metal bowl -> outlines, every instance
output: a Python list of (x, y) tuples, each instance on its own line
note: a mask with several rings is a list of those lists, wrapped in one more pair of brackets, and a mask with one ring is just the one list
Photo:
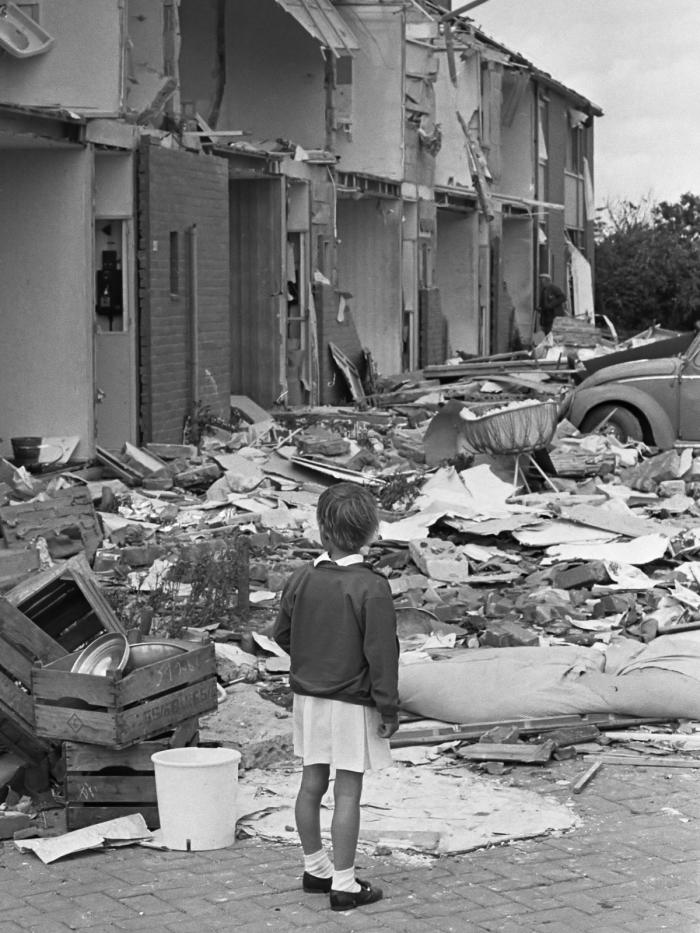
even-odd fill
[(108, 633), (99, 637), (82, 651), (71, 667), (71, 672), (101, 676), (106, 676), (109, 671), (124, 671), (129, 655), (129, 646), (125, 635), (117, 633)]
[(155, 641), (153, 642), (136, 643), (129, 646), (129, 655), (127, 665), (127, 670), (134, 670), (167, 659), (177, 656), (188, 651), (187, 647), (166, 641), (161, 642)]

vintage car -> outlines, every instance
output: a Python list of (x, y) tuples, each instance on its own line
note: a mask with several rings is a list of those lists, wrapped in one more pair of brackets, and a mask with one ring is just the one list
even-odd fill
[(598, 429), (615, 435), (621, 440), (639, 440), (661, 449), (668, 449), (674, 446), (700, 446), (700, 333), (687, 333), (631, 350), (611, 354), (586, 363), (588, 374), (572, 393), (567, 418), (585, 434)]

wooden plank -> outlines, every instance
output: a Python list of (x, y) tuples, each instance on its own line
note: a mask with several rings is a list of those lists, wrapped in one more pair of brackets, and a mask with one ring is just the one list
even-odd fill
[[(36, 704), (65, 700), (64, 706), (68, 706), (70, 701), (79, 701), (92, 707), (116, 709), (118, 705), (117, 696), (118, 683), (113, 676), (104, 676), (76, 673), (51, 665), (43, 667), (35, 667), (32, 672), (32, 690)], [(67, 658), (63, 665), (69, 667), (78, 656), (80, 652), (75, 652)]]
[(201, 682), (175, 691), (150, 702), (145, 702), (123, 712), (118, 719), (118, 745), (129, 745), (168, 729), (187, 719), (216, 709), (218, 704), (216, 677), (212, 676)]
[(64, 575), (66, 571), (74, 567), (90, 571), (90, 566), (82, 552), (65, 561), (59, 561), (51, 568), (33, 575), (29, 580), (20, 583), (5, 594), (6, 598), (14, 605), (21, 609), (23, 604), (43, 589), (53, 581)]
[(17, 648), (26, 650), (31, 658), (45, 663), (56, 660), (67, 653), (61, 646), (32, 622), (28, 617), (6, 599), (0, 596), (0, 638)]
[(88, 774), (67, 774), (64, 784), (65, 798), (73, 803), (113, 803), (124, 804), (144, 801), (152, 804), (156, 802), (155, 776), (153, 772), (149, 774), (114, 774), (110, 775)]
[(571, 789), (573, 794), (578, 794), (585, 788), (602, 766), (603, 762), (599, 759), (589, 768), (572, 784)]
[(457, 753), (460, 758), (473, 761), (505, 761), (523, 763), (546, 763), (551, 759), (555, 744), (549, 740), (539, 745), (510, 743), (506, 744), (498, 743), (478, 743), (458, 749)]
[(557, 747), (564, 747), (583, 743), (596, 741), (602, 734), (596, 725), (590, 724), (583, 724), (554, 730), (542, 734), (543, 738), (546, 738), (554, 742)]
[(498, 721), (489, 721), (467, 724), (453, 724), (441, 723), (415, 729), (402, 727), (390, 740), (391, 746), (397, 748), (428, 744), (439, 744), (447, 741), (477, 739), (486, 732), (498, 726), (516, 726), (522, 735), (536, 735), (543, 732), (569, 726), (576, 726), (587, 723), (608, 729), (623, 728), (634, 725), (650, 724), (668, 721), (660, 718), (638, 718), (612, 714), (573, 714), (539, 718), (517, 719)]
[(621, 755), (611, 755), (603, 754), (595, 758), (603, 764), (617, 766), (650, 767), (681, 768), (700, 769), (700, 758), (696, 758), (676, 756)]
[(128, 674), (118, 682), (117, 705), (121, 707), (128, 707), (135, 703), (141, 702), (177, 687), (184, 686), (216, 675), (216, 660), (213, 642), (176, 656), (136, 670)]
[(68, 804), (65, 809), (66, 825), (67, 831), (77, 830), (103, 822), (115, 819), (138, 812), (142, 814), (149, 829), (156, 829), (160, 827), (157, 804), (141, 803), (137, 805), (125, 806), (118, 805), (106, 806), (99, 806), (72, 804)]
[(35, 731), (38, 736), (56, 741), (65, 740), (117, 747), (117, 723), (113, 713), (98, 709), (73, 709), (65, 707), (40, 704), (35, 702), (34, 708), (35, 720)]
[(121, 750), (116, 750), (112, 748), (78, 742), (63, 742), (63, 752), (67, 772), (96, 772), (103, 769), (118, 766), (128, 767), (134, 771), (153, 771), (153, 765), (150, 756), (157, 751), (172, 747), (180, 747), (195, 743), (198, 733), (199, 719), (195, 717), (188, 720), (167, 736), (155, 738)]
[[(0, 679), (4, 679), (3, 672), (9, 675), (10, 681), (18, 681), (25, 687), (30, 687), (31, 683), (31, 675), (33, 663), (24, 653), (17, 650), (13, 644), (3, 639), (0, 639)], [(17, 689), (13, 682), (12, 684), (13, 688)]]
[(10, 681), (3, 676), (0, 680), (0, 715), (12, 721), (19, 728), (31, 735), (34, 730), (35, 720), (32, 699), (28, 694), (20, 690)]
[(97, 460), (117, 477), (128, 485), (136, 486), (141, 485), (143, 481), (143, 477), (120, 459), (105, 449), (97, 446), (96, 451)]
[(96, 614), (104, 630), (124, 634), (125, 630), (97, 583), (91, 572), (85, 573), (77, 569), (70, 569), (68, 572), (75, 582)]
[(50, 744), (36, 736), (33, 728), (29, 731), (21, 728), (9, 718), (3, 718), (0, 714), (0, 745), (8, 751), (13, 752), (29, 764), (38, 765), (45, 759), (50, 749)]

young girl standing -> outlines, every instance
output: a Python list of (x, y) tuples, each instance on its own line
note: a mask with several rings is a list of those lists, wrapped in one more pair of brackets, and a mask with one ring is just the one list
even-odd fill
[[(294, 695), (294, 750), (303, 760), (302, 780), (295, 807), (296, 822), (304, 854), (303, 890), (329, 893), (332, 910), (347, 910), (378, 901), (383, 896), (380, 888), (355, 878), (354, 865), (360, 822), (360, 803), (364, 771), (391, 766), (389, 739), (398, 728), (398, 647), (395, 612), (388, 581), (365, 564), (362, 550), (374, 539), (379, 524), (374, 499), (365, 488), (342, 482), (325, 490), (318, 500), (317, 519), (325, 552), (311, 564), (293, 573), (285, 586), (273, 637), (291, 655), (290, 682)], [(333, 864), (322, 846), (320, 824), (320, 804), (328, 788), (331, 767), (335, 769), (334, 806), (331, 828)]]

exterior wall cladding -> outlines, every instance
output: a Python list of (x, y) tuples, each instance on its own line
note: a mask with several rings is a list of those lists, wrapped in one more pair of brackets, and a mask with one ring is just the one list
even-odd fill
[[(144, 141), (139, 154), (139, 286), (141, 309), (140, 375), (141, 379), (141, 430), (143, 440), (170, 443), (181, 441), (184, 421), (196, 402), (206, 405), (216, 415), (228, 418), (230, 386), (229, 362), (230, 358), (228, 180), (228, 162), (219, 158), (161, 148)], [(190, 232), (196, 224), (197, 262), (196, 315), (199, 385), (193, 386), (194, 303), (192, 296)], [(178, 255), (171, 258), (171, 237), (177, 233)], [(178, 278), (177, 294), (171, 293), (173, 272)]]

